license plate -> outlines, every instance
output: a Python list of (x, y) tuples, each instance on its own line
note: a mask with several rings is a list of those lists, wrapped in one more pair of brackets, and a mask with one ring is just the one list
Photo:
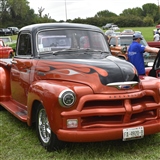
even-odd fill
[(123, 141), (131, 140), (135, 139), (139, 139), (144, 137), (144, 127), (143, 126), (139, 126), (141, 127), (129, 128), (123, 129)]

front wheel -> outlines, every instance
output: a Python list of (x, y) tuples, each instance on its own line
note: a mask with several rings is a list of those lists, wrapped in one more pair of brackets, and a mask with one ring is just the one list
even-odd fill
[(39, 139), (43, 147), (48, 151), (57, 150), (57, 149), (61, 149), (63, 145), (62, 141), (58, 140), (57, 136), (53, 133), (50, 127), (50, 126), (46, 112), (43, 106), (40, 104), (37, 111), (36, 116), (36, 128), (38, 136)]

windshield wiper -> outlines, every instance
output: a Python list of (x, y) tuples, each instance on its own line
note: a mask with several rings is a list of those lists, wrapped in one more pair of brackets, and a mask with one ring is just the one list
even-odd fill
[(57, 53), (60, 54), (58, 53), (69, 52), (73, 52), (79, 50), (76, 48), (68, 48), (70, 49), (66, 49), (54, 51), (51, 52), (55, 55), (57, 55)]
[(66, 49), (54, 51), (52, 52), (55, 56), (56, 55), (60, 53), (67, 52), (82, 52), (84, 54), (93, 54), (90, 52), (97, 52), (95, 53), (99, 52), (101, 54), (106, 53), (104, 54), (108, 54), (111, 52), (107, 51), (98, 50), (92, 49), (88, 49), (90, 48), (85, 49), (81, 48), (83, 49), (73, 48), (69, 48), (71, 49)]

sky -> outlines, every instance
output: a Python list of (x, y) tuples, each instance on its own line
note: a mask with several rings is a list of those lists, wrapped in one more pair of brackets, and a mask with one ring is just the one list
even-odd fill
[(160, 6), (160, 0), (28, 0), (30, 8), (34, 9), (35, 13), (38, 14), (38, 8), (44, 8), (44, 10), (42, 14), (42, 16), (45, 14), (49, 14), (49, 16), (57, 21), (63, 20), (66, 21), (66, 19), (70, 19), (72, 20), (76, 18), (80, 18), (84, 19), (95, 16), (97, 12), (105, 10), (107, 10), (114, 13), (118, 15), (123, 12), (124, 9), (139, 7), (142, 8), (142, 5), (148, 3), (154, 3), (157, 5), (159, 4)]

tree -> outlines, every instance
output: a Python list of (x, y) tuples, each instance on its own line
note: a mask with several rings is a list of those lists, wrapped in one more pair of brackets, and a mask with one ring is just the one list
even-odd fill
[(128, 16), (132, 15), (142, 17), (143, 15), (143, 10), (141, 8), (137, 7), (136, 8), (132, 8), (131, 10), (131, 8), (123, 10), (123, 12), (119, 15), (122, 16)]
[(19, 17), (24, 18), (25, 17), (30, 8), (28, 4), (30, 3), (26, 0), (8, 0), (9, 8), (10, 13), (13, 19), (14, 18), (18, 17), (21, 18)]
[[(92, 24), (101, 27), (107, 23), (114, 23), (121, 27), (144, 26), (152, 26), (155, 24), (159, 24), (160, 22), (160, 7), (155, 4), (149, 3), (142, 5), (142, 8), (138, 7), (134, 8), (130, 8), (123, 10), (123, 11), (120, 15), (116, 15), (116, 14), (107, 10), (104, 10), (97, 12), (95, 16), (84, 19), (78, 18), (80, 17), (73, 19), (75, 20), (67, 20), (67, 22), (70, 22)], [(37, 13), (36, 15), (34, 10), (30, 8), (29, 3), (27, 0), (0, 0), (0, 27), (16, 26), (20, 28), (23, 26), (30, 24), (36, 23), (55, 22), (57, 22), (49, 16), (49, 13), (42, 16), (43, 11), (44, 12), (45, 8), (40, 7), (39, 9), (38, 7), (38, 15)], [(62, 22), (64, 21), (60, 21), (58, 22)]]
[(45, 14), (43, 18), (42, 15), (43, 10), (44, 12), (44, 8), (39, 8), (39, 15), (35, 14), (34, 10), (30, 8), (29, 3), (27, 0), (0, 0), (0, 7), (2, 11), (0, 15), (1, 24), (0, 22), (1, 27), (16, 26), (20, 28), (26, 25), (34, 23), (48, 22), (55, 21), (54, 19), (53, 21), (49, 15), (50, 14)]
[(38, 9), (39, 17), (42, 17), (42, 14), (45, 9), (41, 7), (39, 8)]
[(107, 10), (103, 10), (103, 11), (96, 12), (98, 13), (94, 16), (96, 17), (100, 17), (98, 18), (103, 17), (113, 17), (118, 16), (116, 14)]
[(153, 3), (149, 3), (145, 4), (142, 6), (143, 12), (144, 17), (147, 17), (148, 16), (153, 18), (154, 22), (158, 20), (157, 17), (159, 10), (157, 9), (159, 9), (157, 5)]
[(153, 19), (152, 17), (148, 16), (146, 16), (143, 20), (144, 25), (147, 26), (152, 26), (154, 24)]
[[(28, 14), (29, 13), (33, 13), (34, 15), (34, 11), (30, 12), (29, 2), (26, 0), (1, 0), (1, 1), (3, 5), (3, 9), (1, 18), (2, 20), (3, 25), (2, 23), (2, 25), (6, 27), (10, 25), (14, 25), (18, 27), (24, 26), (23, 25), (23, 21), (24, 23), (26, 18)], [(32, 14), (31, 19), (33, 16)]]
[(0, 26), (2, 27), (5, 22), (5, 19), (9, 19), (8, 9), (9, 5), (7, 1), (5, 0), (0, 0), (0, 18), (1, 22)]

